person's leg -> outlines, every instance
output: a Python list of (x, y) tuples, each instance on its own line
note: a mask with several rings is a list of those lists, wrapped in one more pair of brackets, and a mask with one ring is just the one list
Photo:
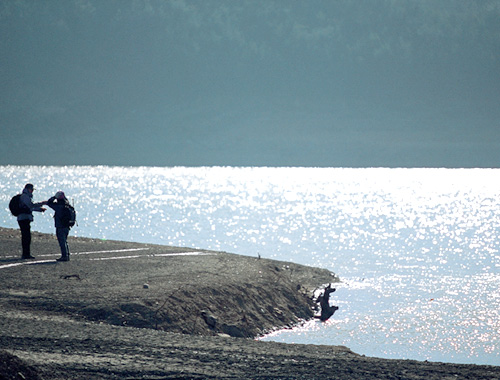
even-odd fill
[(64, 240), (65, 248), (68, 261), (70, 258), (70, 253), (69, 246), (67, 242), (68, 237), (70, 229), (71, 228), (64, 228)]
[(67, 243), (66, 238), (67, 240), (67, 235), (66, 228), (56, 228), (56, 234), (59, 244), (61, 252), (61, 258), (57, 260), (62, 261), (66, 261), (69, 259), (68, 254), (67, 247)]
[(22, 258), (24, 259), (29, 258), (33, 258), (30, 251), (31, 237), (30, 220), (23, 220), (18, 222), (21, 231), (22, 253)]

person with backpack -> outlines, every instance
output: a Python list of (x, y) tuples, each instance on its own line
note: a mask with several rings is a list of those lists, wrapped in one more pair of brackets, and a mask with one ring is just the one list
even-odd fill
[(42, 207), (46, 202), (33, 203), (32, 199), (35, 188), (31, 183), (25, 184), (25, 186), (19, 199), (19, 213), (17, 216), (17, 220), (21, 231), (22, 253), (22, 259), (34, 259), (35, 257), (31, 255), (30, 247), (31, 243), (31, 223), (34, 219), (32, 211), (43, 212), (47, 210)]
[(74, 224), (74, 209), (70, 204), (63, 191), (59, 191), (47, 201), (47, 205), (55, 211), (54, 218), (57, 237), (61, 251), (61, 257), (56, 261), (64, 262), (70, 260), (70, 252), (67, 240), (70, 229)]

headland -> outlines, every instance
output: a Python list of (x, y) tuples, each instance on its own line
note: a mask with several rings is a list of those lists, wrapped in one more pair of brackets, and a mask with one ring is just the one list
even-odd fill
[(70, 237), (71, 261), (58, 264), (59, 250), (55, 235), (33, 232), (32, 252), (36, 259), (29, 261), (20, 260), (20, 235), (18, 230), (0, 228), (0, 364), (0, 379), (169, 379), (173, 378), (196, 379), (386, 379), (390, 378), (421, 379), (459, 378), (464, 379), (500, 379), (500, 367), (467, 365), (370, 358), (359, 355), (342, 346), (300, 345), (258, 341), (254, 338), (274, 329), (291, 327), (313, 317), (315, 305), (313, 291), (325, 284), (340, 281), (335, 275), (327, 270), (263, 258), (197, 249), (75, 237)]

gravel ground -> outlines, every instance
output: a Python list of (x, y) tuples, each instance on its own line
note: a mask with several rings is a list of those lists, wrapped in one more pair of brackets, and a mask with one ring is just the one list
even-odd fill
[(299, 345), (257, 341), (253, 338), (273, 328), (291, 326), (313, 316), (312, 292), (316, 287), (339, 280), (333, 274), (325, 270), (287, 263), (219, 252), (153, 245), (80, 238), (71, 238), (70, 243), (72, 257), (69, 263), (56, 263), (59, 251), (54, 235), (34, 233), (32, 247), (36, 260), (20, 261), (20, 239), (18, 230), (0, 229), (0, 379), (212, 379), (500, 379), (500, 367), (380, 359), (361, 356), (341, 346)]

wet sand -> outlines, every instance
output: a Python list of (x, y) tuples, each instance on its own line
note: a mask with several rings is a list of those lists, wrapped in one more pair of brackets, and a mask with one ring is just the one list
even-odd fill
[(256, 341), (255, 337), (275, 328), (290, 327), (312, 317), (315, 305), (312, 299), (313, 289), (339, 279), (326, 270), (261, 258), (186, 248), (82, 238), (70, 238), (71, 262), (58, 263), (54, 260), (60, 256), (55, 235), (33, 233), (32, 250), (36, 260), (20, 261), (20, 236), (17, 230), (0, 228), (0, 345), (1, 349), (0, 373), (5, 372), (5, 379), (20, 378), (14, 372), (21, 372), (25, 378), (54, 379), (268, 379), (500, 379), (500, 367), (380, 359), (361, 356), (342, 346), (301, 345)]

